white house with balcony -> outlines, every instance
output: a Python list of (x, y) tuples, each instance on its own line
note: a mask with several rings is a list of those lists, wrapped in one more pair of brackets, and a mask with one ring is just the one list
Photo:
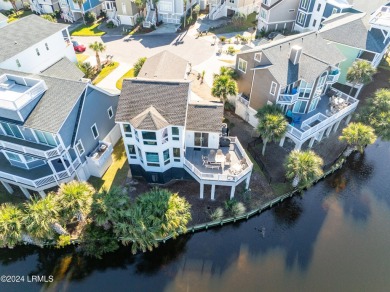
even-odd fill
[(73, 67), (66, 66), (66, 78), (62, 78), (63, 72), (54, 65), (42, 74), (28, 74), (15, 71), (0, 69), (0, 182), (12, 194), (14, 187), (19, 187), (28, 198), (31, 192), (38, 192), (43, 198), (45, 190), (74, 179), (87, 180), (90, 175), (101, 176), (111, 163), (111, 157), (112, 147), (120, 137), (120, 132), (114, 121), (118, 100), (118, 96), (111, 95), (87, 83), (79, 81), (83, 74), (74, 64), (70, 63)]
[(63, 58), (67, 58), (70, 61), (76, 63), (76, 56), (70, 38), (68, 30), (68, 25), (50, 22), (36, 15), (30, 15), (8, 24), (0, 29), (0, 68), (24, 72), (35, 73), (40, 73)]
[(228, 137), (223, 129), (223, 104), (191, 100), (191, 91), (190, 82), (185, 79), (188, 67), (187, 62), (179, 57), (167, 52), (163, 52), (147, 60), (137, 78), (124, 80), (116, 117), (116, 121), (120, 126), (132, 175), (136, 177), (143, 177), (150, 183), (164, 184), (173, 180), (194, 179), (200, 183), (200, 198), (204, 198), (204, 185), (211, 185), (211, 199), (215, 198), (215, 186), (231, 186), (231, 197), (234, 196), (236, 186), (243, 182), (248, 188), (253, 165), (236, 137)]
[(342, 120), (348, 123), (358, 104), (358, 100), (332, 87), (338, 80), (341, 74), (339, 64), (346, 59), (335, 45), (325, 40), (317, 32), (308, 32), (279, 39), (259, 46), (251, 50), (247, 50), (237, 54), (236, 67), (239, 76), (238, 83), (240, 93), (236, 102), (236, 113), (250, 123), (253, 127), (257, 127), (258, 121), (256, 117), (257, 110), (267, 104), (273, 104), (281, 108), (289, 122), (287, 135), (282, 140), (280, 144), (282, 147), (287, 137), (295, 143), (295, 149), (300, 149), (305, 142), (309, 140), (309, 148), (316, 141), (320, 141), (338, 128)]
[(111, 21), (116, 25), (129, 25), (133, 26), (137, 24), (137, 19), (139, 16), (139, 10), (135, 2), (131, 0), (116, 0), (114, 1), (106, 1), (102, 2), (103, 11), (105, 11), (107, 16), (107, 22)]

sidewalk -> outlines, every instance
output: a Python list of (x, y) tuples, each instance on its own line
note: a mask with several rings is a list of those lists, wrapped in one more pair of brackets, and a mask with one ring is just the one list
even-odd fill
[(132, 65), (125, 63), (120, 63), (120, 65), (106, 77), (100, 82), (95, 85), (111, 93), (116, 94), (120, 94), (120, 90), (116, 88), (116, 83), (118, 79), (119, 79), (128, 71), (133, 67)]

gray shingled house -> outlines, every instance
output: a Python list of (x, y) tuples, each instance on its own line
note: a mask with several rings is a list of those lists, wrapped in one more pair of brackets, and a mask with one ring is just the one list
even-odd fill
[(30, 191), (37, 192), (42, 196), (46, 195), (44, 190), (74, 179), (84, 180), (88, 179), (90, 175), (101, 176), (111, 163), (111, 154), (113, 146), (120, 137), (120, 132), (114, 121), (114, 116), (117, 110), (118, 96), (111, 95), (88, 83), (78, 81), (83, 74), (71, 63), (63, 59), (61, 64), (68, 67), (66, 78), (55, 64), (40, 74), (30, 74), (0, 69), (0, 181), (9, 192), (13, 192), (12, 186), (18, 186), (27, 197)]
[(223, 107), (221, 103), (200, 102), (191, 99), (191, 82), (186, 80), (188, 69), (188, 62), (179, 57), (168, 52), (162, 52), (148, 59), (145, 63), (137, 78), (124, 80), (116, 117), (116, 121), (120, 126), (132, 175), (136, 177), (143, 177), (150, 183), (164, 184), (173, 180), (194, 179), (200, 183), (200, 197), (203, 199), (204, 185), (211, 185), (211, 198), (214, 199), (216, 185), (231, 186), (231, 197), (234, 196), (236, 186), (242, 182), (248, 187), (252, 169), (252, 164), (236, 137), (227, 137), (223, 131)]
[[(332, 85), (337, 81), (340, 75), (339, 64), (346, 59), (335, 46), (322, 38), (320, 34), (313, 32), (308, 32), (279, 39), (242, 52), (237, 54), (236, 67), (239, 77), (238, 84), (240, 93), (236, 102), (236, 113), (256, 128), (258, 121), (255, 116), (258, 110), (266, 104), (274, 104), (281, 108), (289, 121), (288, 130), (286, 137), (292, 139), (298, 150), (308, 140), (310, 148), (315, 141), (319, 141), (326, 135), (330, 135), (331, 131), (337, 129), (344, 118), (348, 122), (357, 105), (358, 101), (342, 92), (332, 89)], [(286, 140), (283, 138), (281, 144)]]

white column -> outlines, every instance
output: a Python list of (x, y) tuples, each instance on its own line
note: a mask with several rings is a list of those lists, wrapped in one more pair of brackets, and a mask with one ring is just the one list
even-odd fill
[(315, 141), (315, 137), (312, 137), (309, 143), (309, 148), (312, 148)]
[(325, 130), (323, 131), (321, 131), (319, 135), (318, 141), (321, 141), (325, 132)]
[(348, 116), (346, 120), (345, 125), (348, 125), (352, 117), (352, 114)]
[(283, 147), (285, 140), (286, 137), (284, 136), (280, 141), (279, 146), (282, 147)]
[(332, 126), (330, 126), (326, 131), (326, 136), (329, 137), (332, 129)]
[(204, 183), (200, 183), (200, 199), (203, 199), (204, 197)]
[(2, 184), (7, 191), (11, 194), (14, 192), (11, 186), (7, 182), (1, 181)]
[(211, 187), (211, 200), (215, 200), (215, 184), (212, 184)]
[(233, 199), (234, 197), (235, 190), (235, 186), (234, 184), (231, 188), (230, 199)]
[(45, 198), (46, 197), (46, 193), (42, 190), (40, 191), (38, 191), (38, 192), (41, 197), (41, 198)]
[(71, 175), (69, 170), (67, 166), (63, 157), (64, 156), (60, 156), (61, 161), (65, 169), (68, 174), (69, 177)]
[(19, 186), (24, 195), (29, 199), (31, 198), (30, 194), (28, 190), (28, 189), (25, 188), (21, 186)]
[(337, 132), (338, 128), (340, 124), (341, 120), (339, 121), (334, 125), (333, 132)]
[(249, 174), (246, 179), (245, 187), (247, 191), (249, 188), (250, 180), (251, 176)]
[(293, 149), (297, 150), (301, 150), (302, 143), (300, 142), (295, 144), (295, 148)]

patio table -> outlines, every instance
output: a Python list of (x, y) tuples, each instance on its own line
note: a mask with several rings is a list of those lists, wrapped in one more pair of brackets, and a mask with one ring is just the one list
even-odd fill
[(224, 169), (225, 157), (223, 154), (217, 155), (219, 154), (215, 155), (215, 161), (216, 163), (220, 163), (222, 167), (222, 171)]

